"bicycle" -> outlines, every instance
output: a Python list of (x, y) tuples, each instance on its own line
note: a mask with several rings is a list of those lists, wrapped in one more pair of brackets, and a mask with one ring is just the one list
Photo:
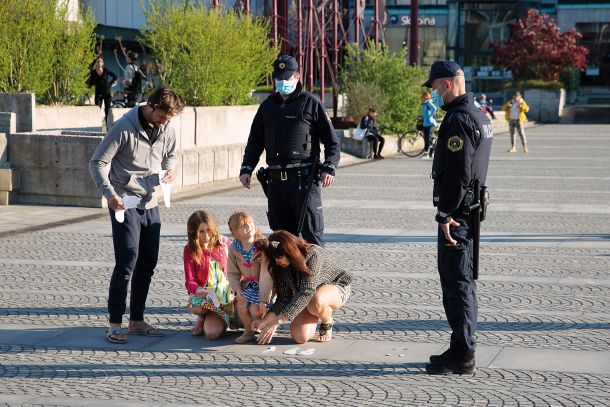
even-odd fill
[[(418, 118), (416, 123), (415, 130), (400, 134), (398, 141), (399, 151), (406, 156), (414, 158), (424, 154), (425, 145), (423, 121), (421, 118)], [(431, 157), (435, 149), (437, 138), (436, 134), (433, 130), (433, 136), (430, 148)]]
[(111, 106), (113, 108), (128, 108), (133, 107), (143, 101), (144, 101), (144, 95), (147, 88), (152, 88), (152, 84), (148, 82), (143, 83), (139, 92), (132, 91), (128, 90), (123, 90), (116, 93), (121, 96), (113, 100)]

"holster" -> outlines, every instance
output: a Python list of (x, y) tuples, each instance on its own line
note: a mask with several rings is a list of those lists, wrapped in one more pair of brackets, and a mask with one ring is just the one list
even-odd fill
[(269, 169), (267, 168), (261, 167), (256, 173), (257, 180), (260, 182), (262, 188), (265, 195), (266, 196), (268, 196), (267, 193), (268, 184), (269, 180)]
[(481, 222), (485, 220), (486, 219), (486, 215), (487, 209), (490, 203), (490, 196), (489, 191), (488, 191), (486, 186), (482, 186), (484, 187), (481, 187), (481, 196), (480, 201), (481, 199), (481, 205), (480, 220)]

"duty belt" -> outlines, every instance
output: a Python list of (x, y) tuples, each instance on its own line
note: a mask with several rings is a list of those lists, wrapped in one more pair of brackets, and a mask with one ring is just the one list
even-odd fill
[(308, 163), (293, 163), (282, 165), (272, 165), (268, 166), (268, 169), (273, 170), (293, 170), (303, 168), (311, 167), (312, 163), (310, 162), (306, 162)]
[(311, 166), (304, 167), (288, 169), (275, 169), (270, 166), (269, 173), (269, 178), (273, 180), (278, 180), (283, 181), (294, 180), (300, 178), (305, 177), (309, 175), (311, 170)]

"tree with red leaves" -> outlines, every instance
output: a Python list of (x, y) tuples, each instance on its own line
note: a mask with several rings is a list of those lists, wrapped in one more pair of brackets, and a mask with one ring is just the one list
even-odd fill
[(496, 41), (492, 46), (494, 53), (494, 64), (511, 70), (515, 79), (520, 80), (540, 79), (551, 82), (557, 81), (561, 73), (570, 66), (583, 71), (586, 66), (586, 58), (589, 52), (586, 47), (580, 46), (576, 43), (582, 36), (574, 28), (562, 33), (556, 24), (548, 15), (541, 13), (534, 9), (530, 9), (526, 12), (525, 16), (517, 21), (510, 36), (506, 42)]

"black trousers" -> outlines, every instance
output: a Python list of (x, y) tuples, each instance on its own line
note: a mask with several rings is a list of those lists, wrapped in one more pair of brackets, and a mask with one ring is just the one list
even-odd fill
[(459, 242), (454, 246), (447, 241), (439, 226), (438, 233), (438, 267), (442, 291), (443, 305), (448, 322), (452, 330), (451, 341), (451, 348), (463, 352), (475, 349), (476, 345), (474, 334), (476, 330), (478, 306), (476, 282), (473, 278), (473, 265), (472, 234), (468, 217), (454, 217), (461, 226), (450, 229), (453, 237)]
[(426, 126), (423, 131), (425, 144), (424, 151), (426, 153), (428, 153), (432, 145), (433, 135), (433, 126)]
[(105, 116), (104, 117), (106, 122), (107, 128), (108, 126), (108, 115), (111, 105), (111, 94), (108, 92), (104, 93), (96, 93), (95, 96), (95, 104), (99, 107), (101, 107), (103, 101), (104, 105), (104, 112)]
[(380, 135), (376, 133), (370, 132), (369, 132), (366, 137), (371, 145), (371, 151), (374, 156), (382, 155), (381, 154), (385, 143), (385, 139)]
[(150, 209), (126, 209), (123, 223), (116, 222), (114, 211), (110, 209), (115, 257), (115, 266), (110, 282), (108, 302), (109, 323), (121, 323), (126, 309), (126, 301), (128, 286), (131, 279), (130, 316), (130, 320), (137, 321), (143, 321), (145, 305), (151, 281), (158, 258), (161, 226), (159, 209), (157, 207)]
[[(275, 231), (280, 229), (288, 231), (293, 234), (297, 235), (299, 217), (305, 200), (307, 178), (283, 181), (277, 180), (270, 180), (267, 191), (268, 197), (268, 218), (270, 228)], [(324, 225), (321, 196), (321, 189), (319, 185), (312, 185), (306, 205), (306, 211), (302, 234), (303, 239), (310, 243), (322, 246), (324, 245), (322, 236), (323, 234)]]

